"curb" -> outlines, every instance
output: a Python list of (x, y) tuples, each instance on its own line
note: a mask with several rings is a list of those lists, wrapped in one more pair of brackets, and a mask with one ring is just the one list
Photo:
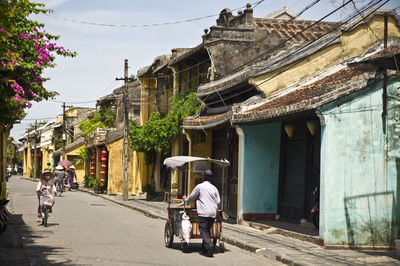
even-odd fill
[[(271, 250), (267, 248), (262, 248), (258, 246), (252, 245), (240, 240), (241, 239), (236, 239), (232, 237), (222, 235), (221, 238), (224, 242), (245, 250), (265, 257), (271, 259), (281, 262), (288, 265), (298, 266), (302, 265), (308, 265), (306, 264), (297, 262), (291, 259), (286, 256), (275, 251)], [(132, 206), (105, 196), (101, 194), (98, 194), (92, 191), (78, 188), (77, 191), (90, 194), (90, 195), (99, 197), (103, 199), (113, 203), (144, 214), (145, 216), (156, 219), (160, 219), (166, 221), (167, 217), (162, 216), (158, 214), (143, 208)], [(20, 177), (22, 179), (28, 180), (36, 182), (40, 179)]]
[[(299, 264), (293, 261), (288, 258), (283, 258), (282, 254), (277, 253), (271, 250), (252, 245), (238, 239), (235, 239), (231, 237), (222, 235), (221, 238), (224, 242), (253, 253), (261, 255), (267, 258), (276, 260), (288, 265), (305, 265), (303, 264)], [(143, 213), (146, 216), (151, 218), (160, 219), (165, 221), (168, 219), (165, 217), (160, 215), (146, 209), (132, 206), (123, 203), (109, 198), (91, 191), (83, 189), (78, 189), (78, 191), (90, 194), (99, 197), (108, 201), (119, 205), (127, 208), (133, 210)]]

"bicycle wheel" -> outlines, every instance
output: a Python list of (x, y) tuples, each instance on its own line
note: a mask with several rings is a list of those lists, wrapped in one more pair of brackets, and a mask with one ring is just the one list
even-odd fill
[(44, 227), (47, 227), (48, 214), (48, 210), (49, 211), (47, 206), (45, 207), (44, 208), (44, 212), (43, 223)]

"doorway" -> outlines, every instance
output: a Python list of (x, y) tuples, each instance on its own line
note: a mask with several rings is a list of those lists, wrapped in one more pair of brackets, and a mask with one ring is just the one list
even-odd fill
[(311, 222), (311, 209), (314, 204), (313, 199), (312, 192), (317, 186), (319, 191), (320, 171), (320, 132), (319, 123), (312, 134), (306, 122), (313, 121), (315, 126), (316, 118), (310, 118), (283, 123), (281, 133), (281, 146), (280, 169), (279, 179), (278, 208), (278, 212), (281, 220), (296, 223), (300, 223), (301, 219), (305, 219)]
[(227, 129), (213, 130), (213, 146), (212, 159), (226, 159), (230, 162), (230, 166), (225, 168), (225, 170), (218, 166), (212, 165), (212, 170), (216, 179), (214, 183), (220, 193), (221, 197), (221, 206), (231, 219), (236, 219), (237, 215), (237, 196), (238, 174), (238, 144), (239, 138), (236, 132), (232, 127)]

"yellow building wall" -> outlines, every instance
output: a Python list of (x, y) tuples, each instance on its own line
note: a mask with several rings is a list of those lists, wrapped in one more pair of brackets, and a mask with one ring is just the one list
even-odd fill
[[(212, 130), (205, 130), (205, 142), (201, 143), (197, 142), (197, 135), (201, 131), (189, 130), (185, 130), (186, 135), (189, 140), (189, 156), (203, 157), (205, 158), (210, 157), (211, 159), (212, 153), (212, 138), (213, 134)], [(194, 172), (194, 166), (192, 162), (189, 166), (188, 183), (188, 193), (189, 195), (196, 185), (196, 179), (203, 179), (203, 174), (199, 172)], [(208, 163), (208, 169), (210, 166)]]
[(54, 163), (52, 155), (53, 146), (50, 144), (42, 147), (41, 146), (42, 158), (42, 169), (45, 169), (47, 167), (47, 163), (50, 162), (52, 167), (54, 168)]
[[(123, 191), (123, 137), (113, 142), (106, 144), (108, 152), (108, 186), (107, 190), (108, 194), (113, 194), (122, 195)], [(130, 194), (136, 194), (137, 190), (137, 184), (135, 180), (135, 174), (137, 174), (137, 163), (135, 163), (136, 157), (137, 156), (134, 152), (130, 150), (129, 152), (128, 169), (128, 190)]]
[[(26, 152), (26, 153), (24, 152), (24, 176), (28, 178), (31, 178), (30, 174), (31, 174), (33, 167), (33, 161), (32, 154), (32, 150), (30, 145), (29, 144)], [(26, 154), (26, 157), (25, 155)]]
[(75, 172), (77, 176), (77, 182), (82, 184), (83, 182), (84, 184), (84, 177), (86, 173), (86, 166), (84, 162), (83, 162), (79, 164), (75, 164), (74, 161), (76, 157), (79, 153), (79, 149), (84, 145), (82, 145), (68, 152), (66, 152), (66, 158), (72, 162), (75, 168)]
[(0, 177), (0, 200), (5, 199), (6, 199), (7, 195), (7, 190), (6, 185), (7, 187), (5, 176), (6, 178), (6, 167), (7, 147), (7, 142), (9, 134), (9, 131), (7, 130), (2, 126), (0, 126)]
[[(370, 20), (369, 24), (360, 25), (352, 30), (343, 33), (341, 37), (341, 43), (333, 44), (306, 58), (300, 61), (284, 67), (275, 71), (251, 78), (250, 82), (262, 91), (268, 96), (277, 91), (287, 88), (308, 77), (316, 74), (327, 68), (336, 65), (345, 60), (362, 54), (371, 46), (383, 40), (383, 34), (384, 20), (383, 16), (376, 16)], [(388, 39), (400, 39), (400, 32), (396, 20), (389, 16), (388, 25)]]

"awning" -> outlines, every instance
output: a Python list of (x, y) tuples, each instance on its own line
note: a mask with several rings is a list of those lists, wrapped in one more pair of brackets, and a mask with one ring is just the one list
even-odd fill
[(201, 161), (206, 161), (214, 163), (221, 166), (229, 166), (230, 162), (229, 161), (225, 159), (223, 160), (219, 160), (215, 159), (198, 157), (190, 156), (173, 156), (175, 157), (170, 157), (164, 160), (164, 165), (175, 170), (177, 170), (183, 166), (187, 163)]

